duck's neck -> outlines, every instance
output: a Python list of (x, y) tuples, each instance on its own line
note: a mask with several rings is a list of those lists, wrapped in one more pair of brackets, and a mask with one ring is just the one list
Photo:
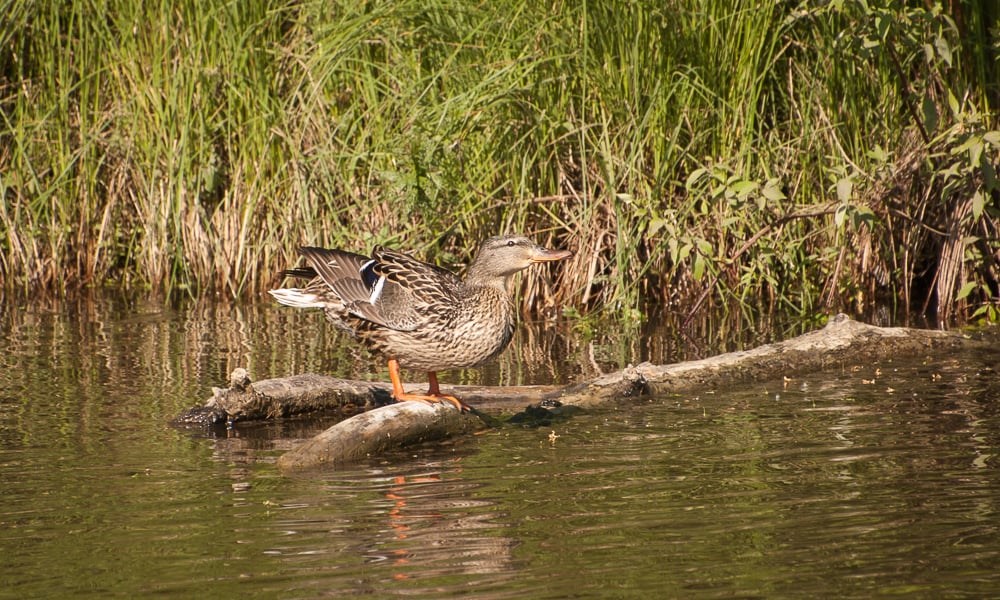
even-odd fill
[(474, 270), (470, 270), (467, 274), (464, 282), (467, 287), (471, 289), (480, 288), (485, 288), (499, 290), (506, 295), (510, 295), (512, 276), (486, 276), (479, 273)]
[(479, 307), (479, 309), (486, 308), (486, 313), (490, 315), (490, 319), (503, 324), (506, 330), (512, 326), (515, 312), (514, 301), (511, 291), (511, 284), (512, 276), (506, 277), (486, 277), (482, 278), (468, 277), (465, 281), (467, 301)]

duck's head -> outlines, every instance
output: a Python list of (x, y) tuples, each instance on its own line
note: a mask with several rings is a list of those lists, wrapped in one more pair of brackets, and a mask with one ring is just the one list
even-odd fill
[(527, 237), (516, 235), (492, 236), (481, 243), (476, 257), (470, 266), (466, 277), (466, 281), (504, 280), (534, 264), (561, 260), (572, 256), (571, 252), (563, 250), (550, 250), (538, 245)]

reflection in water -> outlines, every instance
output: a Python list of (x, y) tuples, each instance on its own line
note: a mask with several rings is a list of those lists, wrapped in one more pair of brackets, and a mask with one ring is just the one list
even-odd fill
[(416, 573), (421, 577), (441, 576), (451, 570), (463, 573), (495, 573), (507, 570), (510, 564), (510, 551), (514, 541), (502, 536), (482, 536), (483, 529), (495, 533), (497, 526), (491, 513), (495, 508), (491, 503), (470, 497), (469, 491), (474, 487), (457, 476), (462, 470), (458, 468), (451, 472), (413, 476), (395, 476), (385, 497), (392, 503), (386, 514), (389, 528), (370, 542), (366, 557), (370, 561), (388, 560), (403, 568), (392, 576), (399, 579), (410, 578)]
[[(238, 365), (260, 378), (307, 371), (381, 378), (380, 365), (322, 325), (321, 316), (264, 305), (193, 304), (171, 309), (147, 300), (88, 300), (44, 306), (2, 308), (0, 322), (0, 547), (4, 592), (13, 597), (443, 597), (465, 595), (483, 598), (636, 597), (991, 597), (1000, 585), (1000, 376), (1000, 353), (979, 351), (871, 364), (866, 356), (812, 377), (654, 398), (592, 411), (546, 429), (502, 427), (477, 436), (415, 448), (339, 470), (283, 478), (273, 466), (277, 455), (329, 424), (318, 420), (270, 423), (210, 433), (170, 429), (169, 418), (204, 399)], [(611, 328), (559, 323), (521, 331), (517, 348), (489, 369), (447, 374), (451, 381), (533, 383), (572, 380), (628, 362), (686, 357), (721, 344), (745, 347), (783, 335), (774, 328), (699, 323), (699, 346), (672, 335), (668, 324), (644, 325), (637, 336), (618, 338)]]
[[(83, 382), (101, 386), (110, 385), (125, 394), (138, 382), (186, 386), (206, 397), (211, 386), (224, 384), (233, 369), (244, 366), (255, 380), (306, 372), (381, 380), (385, 379), (382, 362), (326, 324), (320, 312), (290, 310), (270, 302), (256, 303), (189, 301), (171, 307), (159, 299), (86, 295), (71, 299), (45, 299), (29, 306), (0, 304), (0, 332), (10, 351), (0, 359), (0, 367), (19, 369), (14, 359), (35, 361), (43, 370), (61, 364), (93, 379)], [(543, 321), (520, 324), (510, 349), (496, 361), (479, 369), (445, 373), (443, 379), (454, 384), (506, 385), (570, 383), (644, 361), (668, 363), (776, 341), (813, 327), (803, 324), (789, 326), (772, 317), (750, 322), (747, 315), (733, 314), (724, 319), (707, 318), (694, 322), (690, 331), (679, 333), (676, 314), (653, 314), (647, 322), (635, 326), (605, 321)]]
[(331, 559), (341, 565), (339, 575), (330, 580), (339, 594), (372, 594), (388, 585), (419, 595), (469, 590), (472, 575), (479, 591), (511, 580), (516, 572), (511, 554), (517, 543), (507, 535), (510, 529), (496, 503), (477, 494), (483, 484), (465, 479), (462, 458), (444, 458), (407, 464), (349, 471), (336, 476), (321, 476), (320, 495), (285, 499), (281, 518), (273, 525), (286, 532), (281, 544), (269, 550), (272, 555), (282, 557), (284, 569), (299, 573), (312, 572)]

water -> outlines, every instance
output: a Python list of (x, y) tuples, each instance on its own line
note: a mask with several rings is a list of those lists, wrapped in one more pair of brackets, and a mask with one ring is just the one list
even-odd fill
[[(335, 472), (283, 477), (273, 463), (285, 449), (329, 423), (301, 421), (210, 433), (172, 429), (169, 418), (206, 398), (235, 366), (247, 366), (256, 379), (309, 370), (382, 378), (379, 363), (328, 333), (315, 334), (316, 320), (295, 312), (260, 306), (201, 305), (169, 310), (153, 302), (103, 301), (4, 309), (0, 330), (0, 597), (316, 598), (320, 597), (655, 598), (990, 598), (1000, 593), (1000, 364), (993, 351), (872, 364), (861, 357), (857, 368), (715, 393), (654, 398), (585, 413), (548, 428), (505, 427), (443, 444), (413, 448)], [(613, 365), (594, 356), (625, 358), (631, 346), (604, 340), (578, 342), (574, 332), (547, 330), (520, 333), (525, 349), (487, 370), (448, 375), (447, 381), (530, 383), (572, 380)]]

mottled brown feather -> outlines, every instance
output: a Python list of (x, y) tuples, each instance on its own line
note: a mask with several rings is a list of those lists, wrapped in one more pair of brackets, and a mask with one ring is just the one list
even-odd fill
[[(498, 236), (485, 240), (464, 281), (448, 270), (418, 260), (406, 254), (376, 245), (370, 257), (339, 250), (305, 247), (299, 250), (309, 265), (293, 271), (305, 274), (310, 267), (319, 275), (302, 290), (280, 290), (279, 301), (292, 305), (322, 307), (329, 320), (352, 334), (369, 348), (399, 362), (402, 367), (432, 371), (475, 366), (494, 358), (507, 346), (513, 336), (514, 308), (509, 291), (510, 277), (534, 263), (565, 258), (570, 253), (548, 250), (521, 236)], [(301, 294), (305, 301), (293, 305), (289, 297)], [(384, 278), (379, 294), (378, 290), (378, 278)]]

